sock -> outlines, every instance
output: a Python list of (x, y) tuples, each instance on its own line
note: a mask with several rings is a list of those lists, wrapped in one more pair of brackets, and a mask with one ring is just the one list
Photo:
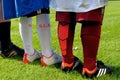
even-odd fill
[(36, 20), (37, 18), (36, 22), (37, 20), (37, 30), (40, 41), (42, 51), (42, 55), (46, 56), (47, 57), (51, 56), (53, 54), (51, 49), (50, 40), (50, 25), (49, 14), (39, 14), (41, 15), (37, 15)]
[(101, 29), (101, 25), (98, 23), (84, 23), (82, 24), (81, 35), (82, 43), (83, 47), (84, 59), (84, 68), (88, 68), (86, 69), (91, 70), (95, 69), (96, 65), (96, 58), (99, 44), (100, 36)]
[(32, 44), (32, 18), (22, 17), (21, 16), (19, 26), (20, 30), (19, 28), (20, 32), (20, 34), (22, 39), (25, 51), (25, 53), (30, 54), (28, 55), (32, 55), (34, 52), (34, 50)]
[(9, 46), (11, 42), (10, 34), (10, 30), (11, 22), (10, 21), (8, 22), (4, 22), (0, 23), (0, 35), (1, 47), (2, 51), (1, 49), (2, 53), (3, 51), (7, 51), (9, 48)]
[(74, 59), (72, 48), (73, 46), (74, 35), (75, 27), (76, 23), (69, 23), (63, 22), (59, 22), (58, 29), (58, 37), (61, 50), (62, 54), (62, 62), (68, 64), (69, 64), (73, 63)]

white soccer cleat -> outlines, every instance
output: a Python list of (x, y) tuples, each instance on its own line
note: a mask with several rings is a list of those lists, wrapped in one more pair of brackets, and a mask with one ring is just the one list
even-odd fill
[(25, 53), (23, 57), (23, 61), (25, 65), (26, 64), (33, 62), (35, 60), (40, 58), (41, 57), (41, 53), (37, 52), (39, 51), (34, 50), (34, 53), (31, 55), (29, 55)]
[(50, 57), (46, 57), (42, 55), (40, 59), (41, 65), (43, 66), (47, 66), (52, 65), (57, 63), (61, 63), (62, 61), (62, 57), (59, 55), (55, 53), (53, 53)]

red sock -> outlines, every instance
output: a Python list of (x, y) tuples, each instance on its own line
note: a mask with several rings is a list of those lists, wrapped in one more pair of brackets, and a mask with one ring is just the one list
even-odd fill
[(72, 49), (73, 45), (74, 33), (76, 23), (69, 23), (63, 22), (59, 22), (58, 29), (58, 36), (61, 50), (62, 54), (62, 62), (69, 64), (73, 63), (74, 59)]
[(96, 66), (96, 58), (99, 44), (100, 36), (101, 29), (101, 25), (98, 23), (84, 23), (82, 24), (81, 35), (83, 48), (84, 58), (84, 68), (87, 68), (89, 70), (93, 70)]

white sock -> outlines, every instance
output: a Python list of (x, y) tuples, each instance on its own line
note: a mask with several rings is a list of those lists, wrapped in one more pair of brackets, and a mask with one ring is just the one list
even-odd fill
[(40, 42), (42, 50), (42, 55), (46, 56), (47, 57), (51, 56), (52, 54), (50, 43), (50, 25), (49, 14), (41, 14), (36, 16), (37, 26), (38, 35), (40, 39)]
[(24, 50), (25, 48), (25, 53), (30, 54), (28, 55), (32, 55), (34, 52), (34, 50), (32, 46), (32, 18), (22, 17), (21, 16), (19, 26), (20, 34), (23, 42)]

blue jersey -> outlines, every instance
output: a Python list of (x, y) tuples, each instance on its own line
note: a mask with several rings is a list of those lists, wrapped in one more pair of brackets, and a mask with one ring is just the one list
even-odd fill
[(2, 2), (3, 12), (3, 16), (5, 20), (19, 17), (26, 15), (30, 13), (38, 10), (44, 8), (49, 8), (49, 0), (3, 0)]

